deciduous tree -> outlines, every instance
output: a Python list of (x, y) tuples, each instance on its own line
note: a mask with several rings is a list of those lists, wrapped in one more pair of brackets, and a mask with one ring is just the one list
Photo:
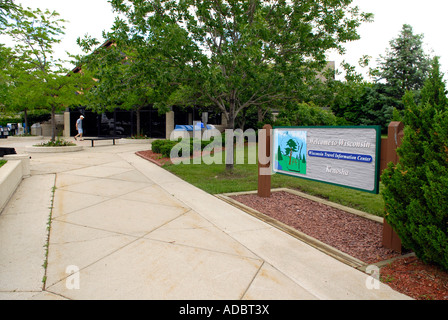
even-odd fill
[[(217, 107), (226, 116), (228, 129), (234, 129), (235, 119), (241, 111), (248, 107), (266, 105), (281, 99), (296, 98), (306, 91), (311, 81), (315, 79), (317, 73), (326, 66), (326, 51), (333, 48), (343, 52), (342, 44), (360, 38), (356, 31), (361, 22), (369, 20), (372, 15), (361, 13), (357, 7), (351, 7), (351, 0), (338, 0), (262, 1), (254, 0), (230, 1), (162, 0), (158, 1), (122, 0), (109, 0), (116, 11), (126, 14), (130, 25), (129, 29), (136, 35), (149, 39), (154, 52), (160, 53), (160, 62), (179, 69), (177, 73), (170, 73), (169, 82), (188, 84), (205, 99)], [(227, 167), (232, 168), (231, 159), (226, 159)]]
[(7, 22), (9, 15), (10, 15), (17, 11), (18, 7), (17, 6), (13, 1), (14, 0), (0, 0), (0, 30), (4, 28)]
[(51, 140), (55, 141), (56, 133), (55, 113), (80, 102), (83, 97), (83, 90), (91, 85), (92, 79), (88, 75), (71, 73), (62, 66), (63, 61), (53, 56), (54, 45), (59, 43), (64, 33), (64, 20), (60, 18), (58, 12), (38, 9), (32, 10), (18, 6), (16, 12), (10, 14), (9, 20), (6, 24), (5, 33), (14, 40), (15, 45), (12, 49), (15, 63), (9, 68), (7, 81), (10, 88), (9, 107), (16, 111), (24, 111), (36, 108), (47, 109), (52, 115), (52, 133)]

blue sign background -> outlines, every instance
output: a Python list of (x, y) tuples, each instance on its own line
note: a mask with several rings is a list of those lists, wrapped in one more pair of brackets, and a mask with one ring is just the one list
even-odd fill
[(365, 155), (348, 153), (343, 153), (326, 151), (322, 151), (309, 150), (308, 155), (312, 157), (318, 157), (334, 159), (339, 160), (353, 161), (360, 162), (370, 163), (373, 161), (373, 157), (369, 155)]

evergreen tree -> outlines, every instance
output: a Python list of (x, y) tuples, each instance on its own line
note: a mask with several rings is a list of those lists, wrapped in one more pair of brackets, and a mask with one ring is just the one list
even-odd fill
[(392, 95), (398, 100), (401, 100), (404, 95), (407, 91), (413, 91), (420, 90), (423, 86), (430, 67), (430, 60), (427, 54), (425, 54), (423, 47), (423, 40), (424, 36), (421, 34), (414, 34), (412, 26), (404, 24), (398, 37), (390, 41), (390, 49), (387, 50), (385, 57), (381, 56), (380, 66), (376, 73), (378, 81), (385, 80), (393, 89)]
[(280, 146), (278, 146), (277, 156), (277, 160), (279, 161), (283, 160), (283, 158)]
[(385, 186), (383, 193), (386, 207), (386, 221), (393, 227), (400, 237), (404, 246), (414, 251), (419, 258), (428, 263), (435, 263), (448, 271), (448, 194), (447, 190), (448, 182), (448, 98), (440, 68), (438, 58), (434, 58), (431, 71), (423, 89), (421, 102), (416, 104), (412, 93), (408, 92), (403, 99), (406, 107), (404, 117), (405, 127), (402, 145), (398, 150), (400, 160), (396, 167), (391, 163), (382, 175), (382, 181)]

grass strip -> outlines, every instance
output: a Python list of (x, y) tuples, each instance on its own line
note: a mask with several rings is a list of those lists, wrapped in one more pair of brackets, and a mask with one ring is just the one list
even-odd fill
[[(211, 194), (216, 194), (258, 190), (258, 164), (247, 164), (247, 150), (246, 150), (244, 164), (235, 164), (232, 172), (226, 171), (224, 152), (220, 152), (222, 157), (222, 164), (207, 164), (203, 161), (199, 164), (179, 164), (175, 165), (169, 164), (165, 165), (164, 168), (182, 179)], [(359, 210), (382, 217), (384, 216), (384, 201), (381, 195), (372, 194), (360, 191), (319, 182), (313, 181), (278, 174), (274, 174), (271, 179), (271, 188), (288, 188), (293, 189)], [(384, 187), (380, 184), (380, 191)]]

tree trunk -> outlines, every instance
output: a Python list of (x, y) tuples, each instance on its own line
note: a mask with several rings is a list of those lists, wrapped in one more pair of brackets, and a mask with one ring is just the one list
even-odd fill
[(141, 135), (141, 114), (140, 112), (142, 107), (138, 107), (136, 111), (136, 135), (137, 137)]
[(232, 130), (232, 137), (231, 141), (228, 141), (226, 133), (226, 143), (225, 148), (226, 146), (226, 171), (230, 172), (231, 171), (233, 170), (234, 166), (233, 137), (234, 126), (235, 122), (234, 107), (231, 106), (228, 115), (227, 129)]
[(263, 120), (264, 116), (263, 111), (261, 106), (258, 106), (257, 111), (257, 120), (260, 124)]
[(25, 129), (24, 134), (29, 134), (30, 132), (30, 130), (28, 124), (28, 119), (27, 110), (25, 107), (24, 112)]
[(51, 115), (51, 128), (52, 126), (51, 135), (51, 141), (53, 141), (54, 143), (56, 136), (56, 127), (55, 112), (55, 108), (56, 107), (52, 106)]
[(242, 112), (242, 116), (240, 121), (238, 121), (238, 126), (243, 132), (245, 128), (246, 116), (246, 109), (245, 109), (240, 112)]

